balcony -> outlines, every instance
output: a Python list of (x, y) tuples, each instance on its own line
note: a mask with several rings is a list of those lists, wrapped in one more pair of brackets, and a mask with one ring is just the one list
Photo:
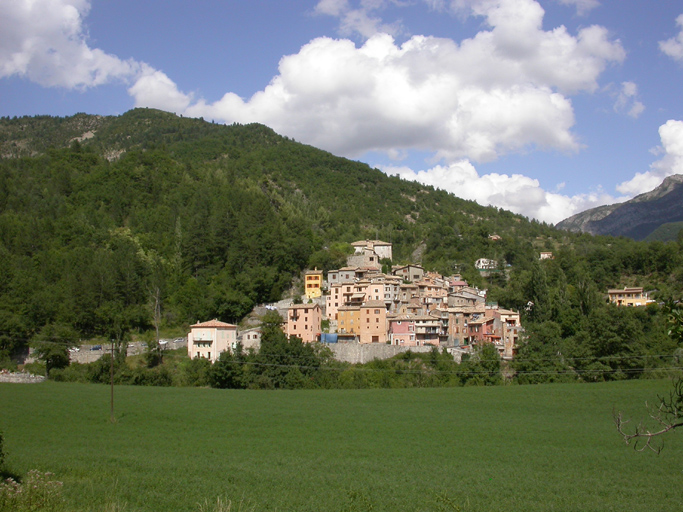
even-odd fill
[(212, 335), (209, 333), (198, 333), (193, 336), (194, 343), (195, 342), (205, 342), (212, 343), (213, 341)]

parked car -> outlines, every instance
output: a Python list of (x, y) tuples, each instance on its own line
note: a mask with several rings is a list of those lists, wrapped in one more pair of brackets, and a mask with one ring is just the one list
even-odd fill
[(102, 350), (102, 346), (100, 345), (95, 345), (90, 348), (91, 351), (97, 351)]

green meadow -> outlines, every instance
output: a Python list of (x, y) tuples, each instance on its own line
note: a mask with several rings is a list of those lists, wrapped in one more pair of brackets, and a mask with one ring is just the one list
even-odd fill
[(616, 407), (635, 419), (645, 416), (644, 402), (668, 391), (671, 382), (646, 380), (585, 384), (433, 389), (298, 391), (260, 391), (118, 386), (115, 390), (115, 424), (109, 418), (109, 386), (55, 383), (23, 385), (0, 383), (0, 430), (4, 432), (8, 469), (21, 476), (31, 469), (53, 472), (62, 483), (68, 511), (198, 511), (204, 503), (222, 497), (233, 501), (232, 511), (450, 511), (683, 511), (683, 439), (679, 433), (667, 436), (662, 454), (636, 452), (624, 444), (613, 427), (612, 412)]

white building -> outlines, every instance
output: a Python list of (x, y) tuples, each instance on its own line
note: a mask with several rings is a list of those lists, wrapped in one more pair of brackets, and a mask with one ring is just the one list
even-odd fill
[(191, 326), (191, 330), (188, 336), (188, 354), (190, 358), (204, 358), (209, 359), (212, 363), (217, 361), (221, 353), (232, 349), (236, 347), (237, 329), (235, 325), (219, 321), (215, 319), (207, 322), (198, 323)]

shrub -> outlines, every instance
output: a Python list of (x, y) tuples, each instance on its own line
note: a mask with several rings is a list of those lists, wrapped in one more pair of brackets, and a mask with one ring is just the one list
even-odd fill
[(63, 510), (64, 503), (61, 493), (63, 483), (52, 479), (52, 474), (48, 472), (42, 473), (36, 470), (31, 470), (21, 484), (10, 477), (0, 484), (0, 512), (19, 512), (56, 511)]

